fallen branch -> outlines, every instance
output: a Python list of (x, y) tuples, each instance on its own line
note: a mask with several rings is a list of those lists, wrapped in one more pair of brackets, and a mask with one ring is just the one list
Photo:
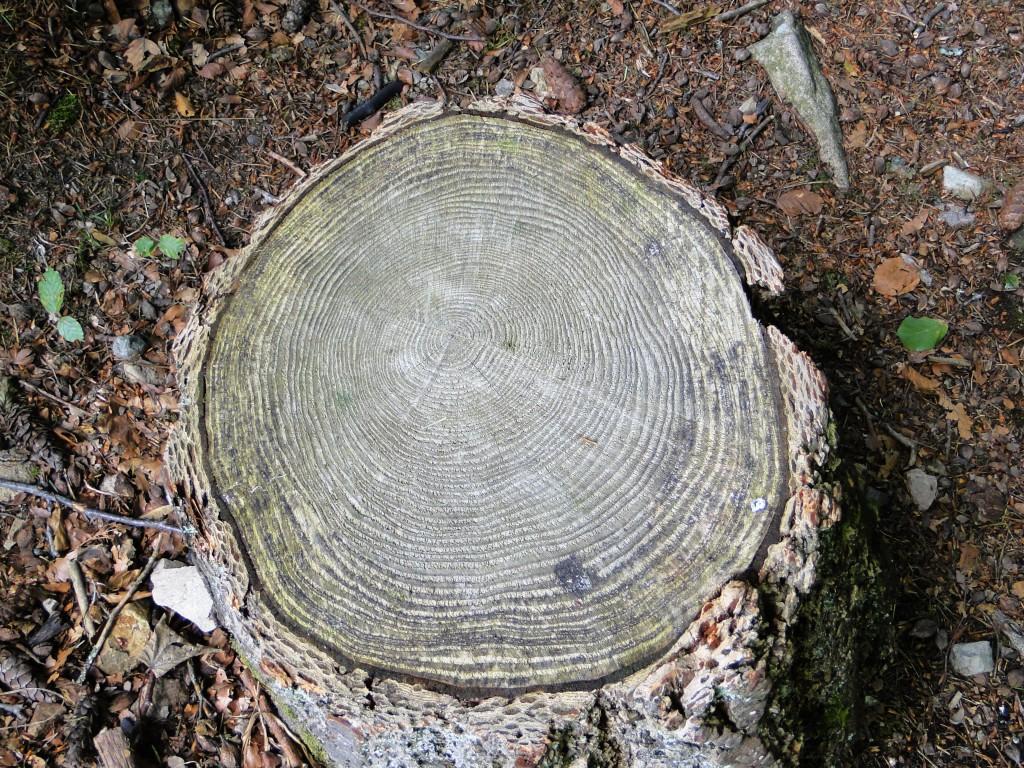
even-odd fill
[(353, 0), (352, 4), (359, 8), (371, 16), (394, 21), (426, 33), (455, 41), (478, 42), (485, 42), (484, 38), (474, 35), (455, 35), (430, 27), (418, 24), (398, 15), (379, 11), (375, 11)]
[(345, 12), (335, 0), (331, 0), (330, 5), (332, 12), (339, 17), (345, 27), (355, 40), (361, 52), (364, 59), (368, 57), (368, 53), (364, 42), (358, 32)]
[(358, 104), (341, 118), (342, 126), (348, 128), (372, 115), (380, 109), (390, 100), (401, 93), (404, 84), (400, 81), (395, 80), (387, 83), (376, 93), (368, 99)]
[(268, 155), (275, 160), (279, 162), (301, 179), (306, 177), (307, 173), (285, 157), (271, 150), (268, 150)]
[(72, 415), (81, 418), (86, 418), (89, 416), (88, 412), (73, 404), (63, 399), (29, 383), (19, 379), (18, 382), (20, 386), (29, 391), (43, 397), (51, 400), (67, 408)]
[(722, 22), (726, 22), (735, 20), (767, 4), (770, 0), (751, 0), (753, 1), (732, 10), (721, 13), (714, 17), (711, 21)]
[(426, 56), (415, 65), (416, 70), (424, 74), (431, 74), (453, 47), (453, 42), (448, 39), (442, 39), (438, 44), (434, 46)]
[(76, 681), (79, 684), (83, 684), (89, 671), (102, 649), (112, 630), (117, 618), (123, 609), (146, 580), (160, 558), (159, 548), (154, 547), (154, 551), (137, 578), (131, 584), (125, 594), (109, 614), (94, 645), (85, 661)]
[(80, 565), (74, 557), (68, 557), (66, 561), (69, 575), (74, 591), (76, 599), (82, 618), (82, 625), (87, 637), (91, 639), (96, 633), (95, 625), (88, 613), (89, 605), (88, 591), (83, 572)]
[(0, 478), (0, 488), (31, 495), (44, 500), (64, 505), (82, 514), (91, 521), (101, 520), (131, 527), (147, 528), (170, 533), (175, 533), (183, 536), (192, 533), (191, 529), (183, 528), (166, 523), (133, 518), (113, 513), (104, 512), (87, 506), (66, 496), (50, 492), (33, 485)]
[(739, 146), (737, 151), (734, 155), (726, 157), (721, 166), (712, 185), (712, 189), (717, 188), (721, 183), (729, 170), (739, 159), (742, 155), (751, 145), (754, 139), (775, 119), (775, 115), (768, 115), (756, 126), (752, 129), (746, 138)]
[(695, 96), (690, 100), (690, 105), (698, 119), (715, 135), (724, 140), (728, 140), (732, 138), (732, 134), (718, 122), (708, 111), (700, 98)]
[(182, 160), (185, 166), (189, 176), (199, 193), (207, 222), (221, 245), (226, 247), (226, 242), (220, 229), (217, 224), (213, 214), (212, 208), (207, 189), (196, 171), (183, 151), (178, 153)]

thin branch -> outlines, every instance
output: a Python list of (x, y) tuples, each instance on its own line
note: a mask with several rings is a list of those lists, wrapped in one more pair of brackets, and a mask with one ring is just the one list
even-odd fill
[(269, 149), (267, 153), (270, 157), (279, 162), (301, 179), (306, 177), (307, 173), (285, 157)]
[(214, 61), (215, 59), (246, 47), (244, 43), (238, 43), (236, 44), (228, 45), (217, 50), (211, 53), (207, 56), (207, 63)]
[(375, 11), (354, 0), (351, 3), (371, 16), (396, 21), (400, 23), (423, 32), (455, 41), (478, 42), (485, 42), (484, 38), (478, 36), (460, 35), (455, 35), (430, 27), (418, 24), (398, 15), (379, 11)]
[(226, 242), (220, 229), (214, 217), (210, 200), (206, 187), (202, 180), (183, 151), (178, 153), (185, 166), (189, 176), (199, 193), (203, 206), (206, 219), (220, 244), (226, 247)]
[(82, 618), (82, 625), (87, 637), (92, 638), (96, 632), (95, 625), (89, 615), (89, 597), (84, 575), (80, 565), (74, 557), (68, 557), (66, 561), (69, 575), (74, 589), (76, 599)]
[(690, 101), (690, 105), (698, 119), (716, 136), (724, 140), (728, 140), (732, 138), (732, 134), (717, 121), (710, 113), (703, 104), (702, 100), (695, 95)]
[(344, 25), (355, 40), (361, 52), (364, 59), (368, 57), (368, 53), (364, 42), (356, 29), (347, 15), (341, 7), (335, 0), (331, 0), (330, 5), (331, 10), (340, 18)]
[(166, 523), (127, 517), (122, 515), (100, 511), (89, 507), (68, 497), (47, 491), (30, 484), (13, 481), (0, 478), (0, 488), (4, 488), (15, 492), (24, 493), (52, 502), (61, 504), (83, 514), (88, 520), (101, 520), (131, 527), (146, 528), (183, 535), (191, 533), (191, 529), (182, 528)]
[(751, 0), (753, 1), (732, 10), (721, 13), (714, 17), (711, 21), (722, 22), (732, 21), (739, 18), (767, 4), (770, 0)]
[(88, 672), (98, 656), (111, 632), (117, 618), (123, 609), (146, 580), (160, 558), (159, 548), (156, 548), (139, 575), (132, 583), (125, 594), (110, 613), (105, 622), (98, 638), (90, 652), (77, 679), (78, 684), (84, 683)]
[(654, 0), (654, 2), (677, 16), (682, 13), (674, 6), (665, 0)]
[(88, 412), (73, 404), (63, 399), (29, 383), (19, 379), (18, 383), (25, 389), (36, 394), (53, 401), (63, 406), (69, 410), (71, 414), (80, 418), (86, 418), (89, 416)]

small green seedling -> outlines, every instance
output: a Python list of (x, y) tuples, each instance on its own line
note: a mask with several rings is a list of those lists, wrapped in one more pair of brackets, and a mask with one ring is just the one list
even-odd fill
[(1021, 278), (1019, 274), (1015, 273), (1008, 273), (1004, 275), (1003, 284), (1004, 291), (1014, 291), (1021, 286)]
[(157, 251), (165, 257), (172, 260), (179, 260), (186, 247), (186, 241), (170, 234), (164, 234), (156, 241), (147, 236), (143, 236), (134, 242), (134, 247), (138, 255), (143, 258), (151, 258)]
[(948, 331), (947, 322), (933, 318), (908, 316), (904, 319), (897, 330), (897, 335), (906, 349), (915, 352), (926, 351), (935, 347), (946, 335)]
[(56, 270), (47, 269), (38, 282), (37, 286), (40, 302), (49, 314), (51, 321), (55, 323), (58, 333), (67, 341), (82, 341), (84, 337), (84, 332), (79, 322), (71, 316), (59, 316), (63, 304), (65, 289), (62, 279)]

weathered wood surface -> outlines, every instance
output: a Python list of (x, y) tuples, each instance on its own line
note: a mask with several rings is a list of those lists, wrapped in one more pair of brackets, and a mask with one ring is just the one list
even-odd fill
[[(836, 517), (828, 496), (813, 487), (814, 469), (826, 453), (824, 385), (814, 366), (774, 329), (764, 329), (751, 314), (741, 281), (781, 289), (779, 265), (748, 228), (731, 229), (722, 207), (632, 150), (615, 147), (601, 130), (541, 114), (532, 104), (490, 102), (447, 116), (434, 106), (412, 105), (363, 143), (306, 181), (258, 231), (250, 248), (211, 279), (208, 302), (177, 343), (184, 418), (168, 449), (168, 462), (201, 530), (195, 553), (219, 601), (219, 616), (293, 724), (334, 763), (346, 765), (522, 765), (587, 758), (620, 765), (769, 765), (772, 759), (758, 731), (771, 690), (767, 667), (785, 655), (785, 629), (812, 583), (817, 531)], [(778, 613), (768, 621), (755, 584), (771, 584)]]

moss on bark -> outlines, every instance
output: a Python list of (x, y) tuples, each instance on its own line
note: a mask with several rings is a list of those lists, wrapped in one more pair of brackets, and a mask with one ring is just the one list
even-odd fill
[(773, 696), (761, 730), (762, 739), (776, 752), (784, 766), (836, 766), (852, 764), (862, 733), (866, 682), (880, 673), (892, 658), (893, 630), (890, 621), (894, 595), (887, 581), (881, 542), (876, 537), (878, 510), (866, 500), (859, 483), (848, 471), (838, 472), (832, 467), (832, 495), (842, 501), (843, 521), (820, 533), (816, 588), (802, 600), (788, 643), (791, 654), (775, 661), (771, 674), (774, 681)]

